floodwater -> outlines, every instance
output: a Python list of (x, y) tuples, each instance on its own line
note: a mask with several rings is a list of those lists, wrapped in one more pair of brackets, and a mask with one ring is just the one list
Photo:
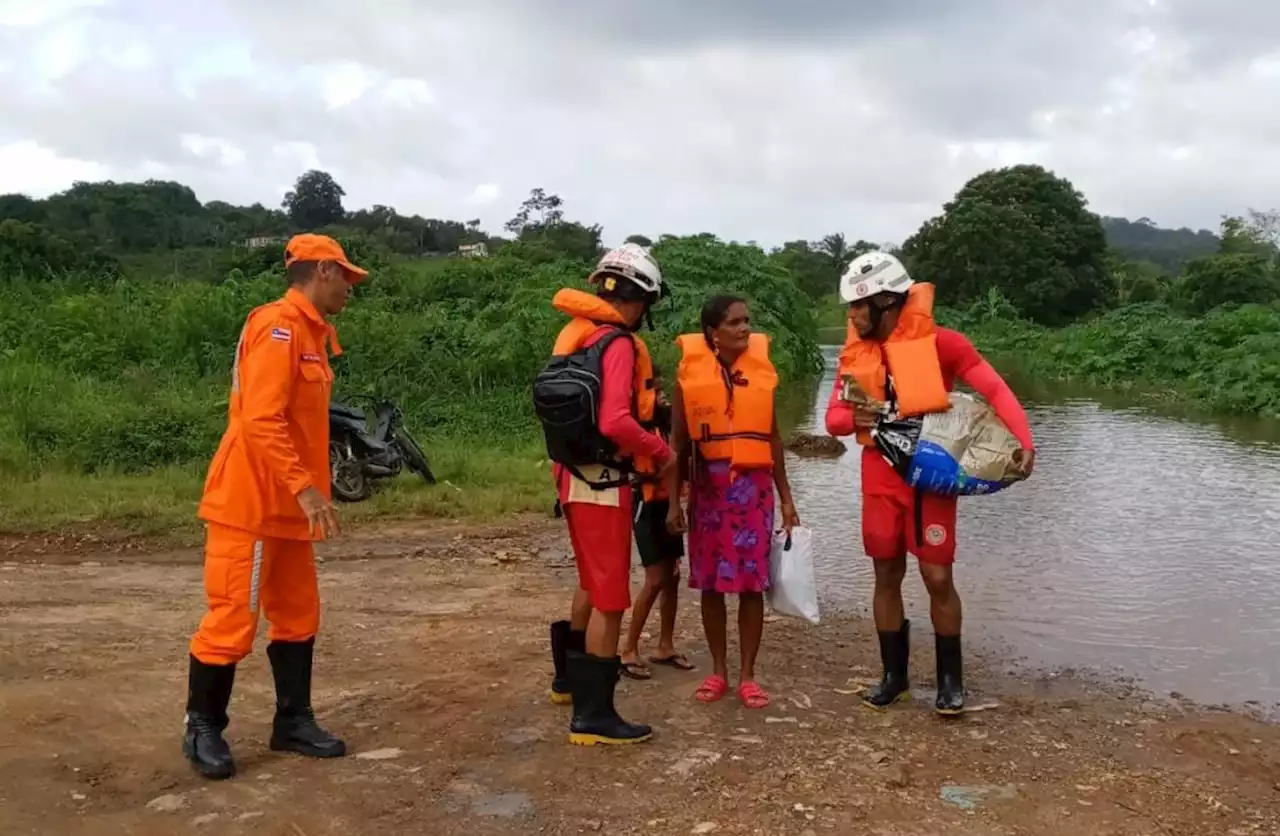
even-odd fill
[[(1176, 692), (1206, 703), (1280, 703), (1280, 444), (1203, 423), (1180, 422), (1135, 409), (1113, 409), (1085, 399), (1025, 400), (1039, 450), (1034, 477), (992, 496), (961, 498), (956, 579), (964, 601), (966, 634), (1036, 666), (1127, 676), (1158, 693)], [(860, 547), (859, 451), (849, 439), (850, 451), (838, 460), (790, 458), (789, 467), (801, 519), (813, 530), (824, 606), (870, 611), (872, 570)], [(928, 598), (913, 572), (905, 585), (908, 614), (927, 637)], [(835, 348), (828, 348), (828, 371), (818, 390), (806, 431), (822, 433), (827, 396), (833, 384)]]

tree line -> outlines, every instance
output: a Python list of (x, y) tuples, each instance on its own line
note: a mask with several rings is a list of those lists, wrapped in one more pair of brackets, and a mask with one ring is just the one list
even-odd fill
[(20, 194), (0, 195), (0, 269), (6, 276), (86, 269), (109, 269), (121, 255), (204, 247), (228, 249), (249, 249), (281, 239), (296, 231), (323, 228), (370, 237), (392, 252), (416, 255), (455, 252), (462, 244), (486, 239), (476, 220), (467, 222), (407, 216), (380, 205), (347, 213), (342, 205), (343, 189), (326, 173), (312, 170), (302, 175), (277, 209), (260, 204), (238, 207), (222, 201), (201, 203), (191, 188), (177, 182), (150, 180), (140, 183), (78, 182), (65, 191), (39, 201)]
[[(1251, 210), (1244, 216), (1225, 217), (1218, 232), (1162, 229), (1149, 219), (1098, 217), (1072, 183), (1039, 166), (1022, 165), (983, 172), (966, 183), (940, 212), (895, 250), (919, 278), (937, 284), (940, 303), (957, 306), (990, 304), (995, 297), (1013, 314), (1042, 324), (1059, 325), (1126, 304), (1160, 301), (1190, 313), (1201, 313), (1222, 304), (1280, 300), (1280, 213)], [(39, 201), (20, 194), (0, 195), (0, 281), (77, 271), (100, 274), (120, 271), (120, 258), (135, 254), (209, 247), (225, 254), (210, 266), (216, 275), (253, 275), (278, 263), (285, 237), (299, 230), (318, 230), (337, 236), (368, 260), (448, 255), (481, 243), (487, 255), (513, 245), (527, 261), (592, 260), (601, 252), (601, 226), (568, 219), (562, 198), (541, 188), (534, 189), (503, 228), (504, 236), (489, 234), (478, 219), (462, 221), (406, 216), (383, 204), (348, 212), (343, 203), (345, 192), (329, 173), (313, 170), (302, 174), (277, 208), (200, 202), (191, 187), (169, 181), (76, 183), (70, 189)], [(815, 241), (791, 240), (767, 253), (811, 299), (826, 298), (836, 291), (839, 276), (854, 256), (881, 246), (835, 232)], [(651, 244), (649, 237), (638, 233), (626, 239)]]
[(1224, 216), (1219, 233), (1159, 229), (1149, 220), (1103, 219), (1089, 210), (1085, 198), (1069, 181), (1035, 165), (1020, 165), (984, 172), (965, 184), (937, 217), (931, 219), (899, 249), (918, 278), (937, 284), (939, 301), (952, 306), (999, 306), (1010, 314), (1045, 325), (1059, 326), (1125, 305), (1160, 302), (1178, 313), (1200, 315), (1223, 305), (1276, 302), (1280, 296), (1280, 212), (1249, 209), (1244, 216)]

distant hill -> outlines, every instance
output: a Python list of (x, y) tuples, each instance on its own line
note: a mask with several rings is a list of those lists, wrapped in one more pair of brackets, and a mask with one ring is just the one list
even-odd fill
[(1170, 273), (1177, 273), (1183, 265), (1190, 260), (1217, 252), (1219, 247), (1219, 237), (1209, 230), (1194, 231), (1188, 228), (1170, 229), (1158, 227), (1148, 218), (1130, 219), (1104, 216), (1102, 222), (1109, 245), (1131, 259), (1150, 262)]

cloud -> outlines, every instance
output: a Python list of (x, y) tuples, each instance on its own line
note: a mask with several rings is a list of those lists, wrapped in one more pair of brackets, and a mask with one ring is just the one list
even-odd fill
[(1041, 163), (1072, 179), (1101, 213), (1151, 217), (1162, 224), (1213, 227), (1222, 213), (1272, 205), (1280, 183), (1280, 116), (1265, 104), (1280, 94), (1280, 9), (1241, 0), (907, 0), (898, 3), (830, 0), (652, 0), (643, 4), (606, 0), (380, 0), (376, 13), (358, 14), (335, 0), (213, 0), (197, 5), (144, 0), (0, 5), (0, 148), (41, 160), (40, 175), (0, 166), (0, 189), (44, 193), (81, 176), (166, 176), (189, 183), (203, 199), (274, 204), (306, 166), (323, 166), (345, 187), (351, 207), (379, 203), (435, 217), (473, 218), (497, 231), (531, 187), (543, 187), (564, 197), (569, 216), (603, 224), (610, 242), (632, 233), (708, 232), (769, 245), (841, 231), (853, 238), (901, 241), (979, 170), (1025, 161)]
[(104, 179), (107, 175), (108, 168), (91, 161), (62, 157), (30, 140), (24, 140), (0, 146), (0, 171), (4, 172), (4, 191), (39, 195), (43, 195), (62, 190), (75, 181)]
[(477, 185), (474, 190), (472, 196), (472, 202), (479, 205), (493, 203), (501, 194), (501, 188), (496, 184), (486, 183)]

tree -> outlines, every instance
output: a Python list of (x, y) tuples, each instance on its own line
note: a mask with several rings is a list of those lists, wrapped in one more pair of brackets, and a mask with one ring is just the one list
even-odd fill
[(1179, 295), (1189, 310), (1195, 314), (1203, 314), (1216, 307), (1227, 304), (1268, 303), (1280, 299), (1280, 286), (1275, 269), (1268, 255), (1256, 252), (1239, 251), (1205, 257), (1189, 263), (1179, 283)]
[(629, 236), (625, 239), (624, 243), (632, 243), (637, 244), (643, 247), (653, 247), (653, 241), (647, 236), (640, 234), (634, 234)]
[(504, 225), (507, 230), (514, 233), (522, 247), (520, 251), (533, 260), (552, 260), (561, 256), (590, 262), (599, 256), (601, 248), (600, 240), (602, 229), (599, 225), (588, 226), (564, 219), (563, 202), (557, 195), (549, 194), (542, 188), (534, 188), (515, 216)]
[(1108, 252), (1105, 263), (1108, 271), (1112, 276), (1116, 287), (1116, 304), (1125, 305), (1160, 301), (1167, 296), (1169, 289), (1169, 278), (1160, 266), (1151, 262), (1126, 258), (1123, 253), (1113, 249)]
[(1247, 218), (1236, 216), (1223, 216), (1221, 227), (1219, 252), (1224, 254), (1231, 253), (1252, 253), (1275, 258), (1280, 252), (1280, 212), (1275, 210), (1261, 211), (1249, 209)]
[(299, 177), (294, 188), (285, 195), (282, 205), (295, 229), (307, 230), (341, 222), (345, 216), (342, 202), (345, 192), (328, 173), (312, 169)]
[(860, 238), (854, 245), (850, 246), (842, 233), (834, 233), (824, 237), (821, 242), (811, 245), (812, 249), (818, 250), (828, 256), (837, 275), (842, 275), (850, 263), (860, 255), (881, 249), (878, 245)]
[(529, 197), (522, 204), (516, 215), (504, 225), (506, 229), (519, 237), (526, 227), (532, 225), (545, 227), (560, 223), (563, 219), (563, 200), (554, 194), (548, 194), (542, 187), (532, 189)]
[(851, 260), (859, 256), (868, 252), (879, 251), (889, 252), (897, 249), (896, 245), (891, 243), (882, 244), (878, 244), (860, 238), (850, 249)]
[[(463, 222), (400, 215), (393, 206), (377, 205), (348, 214), (341, 212), (342, 189), (324, 172), (307, 172), (283, 205), (298, 215), (292, 219), (288, 212), (259, 204), (235, 206), (220, 200), (201, 205), (191, 188), (175, 182), (150, 180), (142, 183), (78, 182), (66, 191), (38, 201), (19, 194), (0, 195), (0, 219), (39, 224), (55, 236), (113, 269), (114, 259), (103, 254), (203, 246), (236, 249), (252, 238), (283, 238), (300, 227), (340, 237), (356, 236), (368, 240), (375, 248), (403, 254), (450, 253), (462, 243), (487, 242), (494, 252), (502, 239), (489, 238), (477, 219)], [(220, 277), (233, 267), (247, 274), (257, 273), (258, 257), (228, 254), (216, 260), (219, 266), (229, 265), (226, 270), (211, 271)], [(320, 204), (331, 204), (318, 213), (307, 208), (318, 195)]]
[(584, 261), (595, 261), (601, 254), (601, 236), (602, 228), (598, 225), (587, 226), (577, 222), (561, 222), (540, 228), (526, 229), (521, 236), (522, 241), (540, 242), (553, 253)]
[(1249, 219), (1247, 225), (1250, 234), (1255, 240), (1268, 246), (1274, 251), (1280, 250), (1280, 210), (1270, 209), (1272, 210), (1261, 211), (1250, 208), (1248, 212)]
[[(771, 357), (783, 366), (805, 374), (821, 369), (821, 354), (816, 350), (817, 326), (811, 305), (775, 255), (767, 255), (757, 247), (735, 243), (725, 243), (709, 232), (687, 236), (662, 235), (653, 251), (664, 272), (671, 298), (655, 309), (654, 316), (659, 331), (665, 334), (699, 332), (699, 311), (709, 294), (729, 292), (739, 294), (748, 300), (753, 328), (769, 334)], [(648, 341), (654, 350), (655, 362), (669, 370), (676, 366), (676, 351), (670, 339)]]
[(98, 251), (75, 245), (42, 225), (4, 218), (0, 223), (0, 281), (12, 280), (19, 277), (34, 278), (45, 278), (72, 270), (84, 270), (99, 275), (112, 275), (118, 272), (118, 263), (112, 258)]
[(1220, 247), (1217, 253), (1190, 261), (1175, 285), (1175, 301), (1189, 312), (1199, 315), (1225, 304), (1270, 303), (1280, 299), (1280, 264), (1275, 243), (1280, 217), (1276, 213), (1249, 210), (1249, 220), (1236, 216), (1224, 216), (1220, 228)]
[(207, 212), (190, 188), (176, 182), (149, 180), (141, 183), (77, 182), (72, 187), (41, 202), (43, 217), (40, 222), (62, 237), (79, 245), (108, 248), (122, 252), (136, 252), (162, 248), (168, 249), (207, 244), (211, 239), (212, 229)]
[(1088, 210), (1083, 196), (1068, 182), (1037, 165), (1021, 165), (987, 172), (972, 178), (944, 208), (943, 214), (927, 222), (902, 248), (915, 278), (936, 284), (940, 301), (963, 305), (984, 297), (992, 287), (1006, 297), (1023, 316), (1048, 325), (1063, 324), (1110, 303), (1115, 297), (1114, 277), (1105, 269), (1106, 239), (1099, 217)]
[(404, 220), (394, 209), (380, 204), (377, 204), (368, 209), (362, 209), (353, 213), (346, 217), (346, 223), (367, 233), (371, 233), (399, 226), (399, 222)]
[(75, 265), (75, 250), (69, 243), (38, 224), (24, 222), (14, 219), (0, 220), (0, 273), (8, 279), (15, 276), (42, 277), (72, 269)]
[(481, 228), (481, 219), (470, 219), (465, 224), (465, 230), (460, 241), (461, 244), (473, 244), (487, 242), (489, 236)]
[(10, 194), (0, 195), (0, 220), (11, 219), (29, 223), (43, 223), (46, 213), (41, 203), (23, 194)]
[(827, 256), (832, 261), (832, 266), (837, 274), (843, 274), (845, 269), (855, 256), (851, 251), (845, 236), (840, 232), (825, 236), (815, 248)]
[(787, 270), (797, 287), (814, 299), (821, 298), (837, 291), (841, 271), (831, 254), (804, 240), (789, 241), (769, 255), (771, 259)]
[(1127, 258), (1157, 264), (1166, 274), (1176, 274), (1190, 260), (1212, 254), (1218, 250), (1219, 244), (1218, 236), (1208, 230), (1193, 231), (1187, 228), (1167, 229), (1158, 226), (1149, 217), (1142, 217), (1134, 221), (1116, 217), (1103, 217), (1102, 222), (1108, 245)]

